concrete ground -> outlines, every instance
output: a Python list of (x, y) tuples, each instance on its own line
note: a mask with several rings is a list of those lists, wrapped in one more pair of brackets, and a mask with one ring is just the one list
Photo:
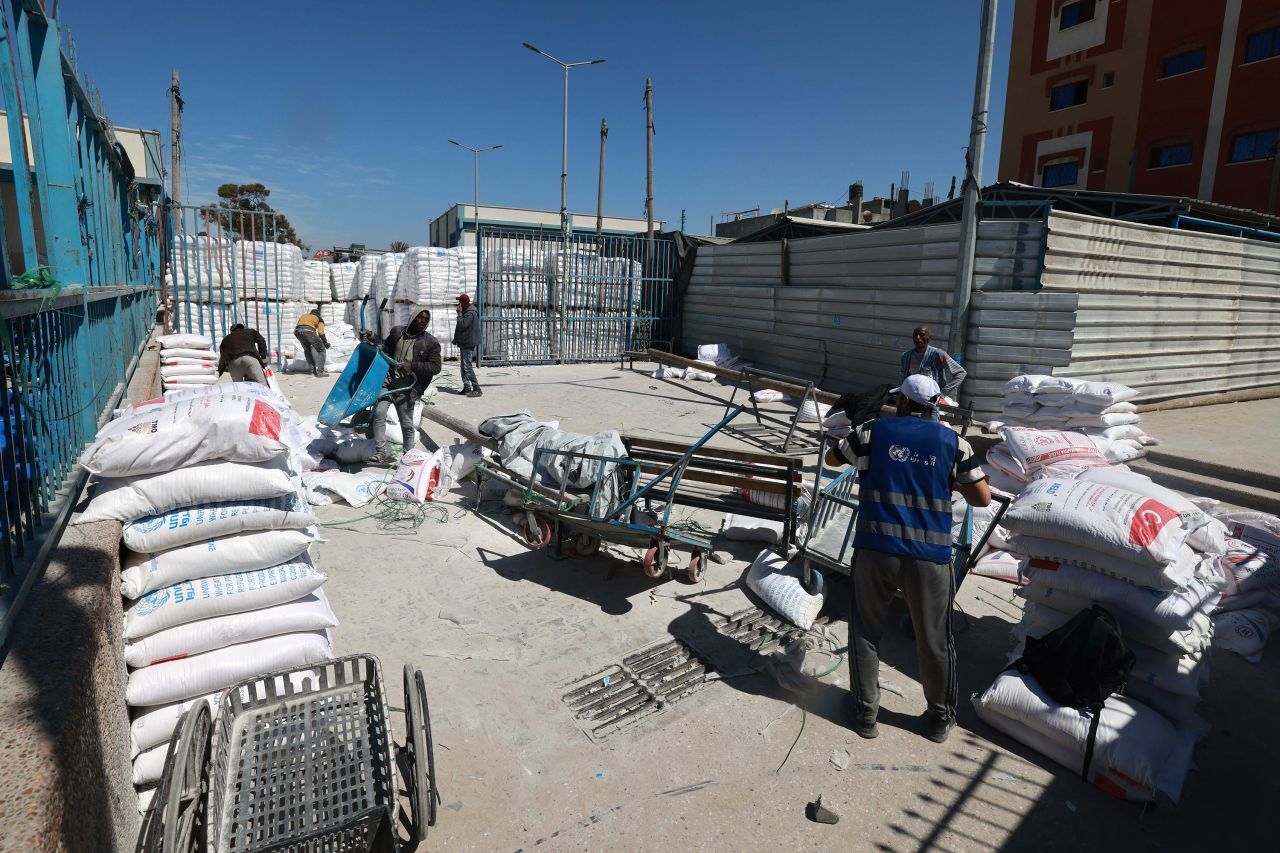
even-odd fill
[(1280, 421), (1280, 398), (1142, 413), (1142, 426), (1147, 432), (1160, 440), (1159, 451), (1198, 459), (1230, 468), (1280, 478), (1280, 444), (1275, 439)]
[[(958, 594), (957, 640), (961, 682), (960, 725), (945, 745), (932, 744), (919, 733), (923, 699), (915, 680), (914, 646), (896, 633), (885, 641), (880, 738), (862, 741), (845, 726), (848, 669), (839, 667), (801, 710), (765, 675), (715, 681), (656, 716), (595, 743), (584, 735), (561, 698), (568, 684), (670, 635), (694, 635), (713, 619), (751, 605), (740, 583), (757, 547), (736, 545), (732, 563), (710, 565), (705, 583), (695, 587), (646, 579), (626, 549), (563, 562), (524, 546), (498, 505), (486, 503), (479, 515), (470, 508), (475, 488), (467, 482), (429, 509), (417, 530), (382, 530), (365, 508), (320, 507), (328, 540), (313, 550), (330, 579), (325, 588), (342, 623), (335, 633), (338, 653), (372, 652), (382, 660), (390, 704), (402, 708), (400, 670), (407, 661), (422, 667), (428, 684), (442, 807), (426, 847), (437, 850), (979, 850), (1000, 848), (1158, 850), (1217, 844), (1269, 847), (1279, 752), (1271, 724), (1280, 716), (1280, 652), (1257, 667), (1218, 654), (1203, 713), (1211, 725), (1178, 809), (1145, 808), (1116, 801), (977, 720), (967, 696), (985, 688), (1004, 664), (1021, 606), (1007, 585), (971, 576)], [(725, 386), (660, 381), (610, 365), (482, 369), (485, 396), (474, 400), (442, 390), (434, 404), (471, 422), (522, 407), (580, 433), (612, 427), (642, 435), (698, 437), (723, 409)], [(316, 413), (333, 380), (296, 376), (281, 382), (301, 413)], [(846, 643), (847, 584), (834, 580), (826, 607), (841, 651)], [(804, 805), (818, 796), (841, 817), (837, 826), (807, 821)], [(437, 444), (454, 437), (424, 419), (424, 429)]]

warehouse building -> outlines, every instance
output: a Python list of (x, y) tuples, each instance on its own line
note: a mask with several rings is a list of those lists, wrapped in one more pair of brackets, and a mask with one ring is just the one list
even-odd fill
[[(560, 234), (560, 211), (478, 205), (480, 229), (497, 229), (507, 232), (537, 234)], [(430, 244), (435, 247), (475, 246), (476, 206), (459, 202), (430, 222)], [(625, 218), (605, 216), (602, 223), (602, 234), (610, 237), (644, 235), (648, 223), (642, 218)], [(571, 227), (575, 234), (595, 234), (598, 219), (594, 214), (570, 213)], [(664, 220), (654, 220), (655, 233), (664, 230)]]

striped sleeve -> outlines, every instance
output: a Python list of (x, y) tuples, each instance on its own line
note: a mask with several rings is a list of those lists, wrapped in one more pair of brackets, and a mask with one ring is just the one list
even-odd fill
[(957, 449), (954, 466), (953, 478), (956, 483), (963, 484), (972, 484), (982, 481), (986, 476), (981, 467), (971, 445), (962, 437), (958, 437)]
[(874, 421), (867, 421), (860, 425), (846, 438), (841, 440), (838, 446), (838, 454), (848, 465), (856, 465), (860, 473), (868, 470), (871, 439), (871, 432)]

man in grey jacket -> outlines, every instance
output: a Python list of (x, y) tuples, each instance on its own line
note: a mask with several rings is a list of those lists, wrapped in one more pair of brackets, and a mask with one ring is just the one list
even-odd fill
[(452, 341), (459, 349), (460, 370), (463, 383), (462, 393), (469, 397), (481, 397), (482, 393), (475, 375), (474, 366), (480, 341), (480, 327), (477, 308), (472, 304), (468, 295), (464, 293), (457, 297), (456, 311), (458, 316)]

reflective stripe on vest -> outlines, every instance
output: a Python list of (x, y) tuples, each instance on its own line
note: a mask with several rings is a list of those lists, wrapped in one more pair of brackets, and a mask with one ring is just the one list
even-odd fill
[(868, 466), (861, 476), (858, 517), (854, 543), (858, 547), (943, 563), (951, 561), (951, 485), (958, 440), (956, 433), (943, 425), (915, 417), (878, 418), (872, 426)]

